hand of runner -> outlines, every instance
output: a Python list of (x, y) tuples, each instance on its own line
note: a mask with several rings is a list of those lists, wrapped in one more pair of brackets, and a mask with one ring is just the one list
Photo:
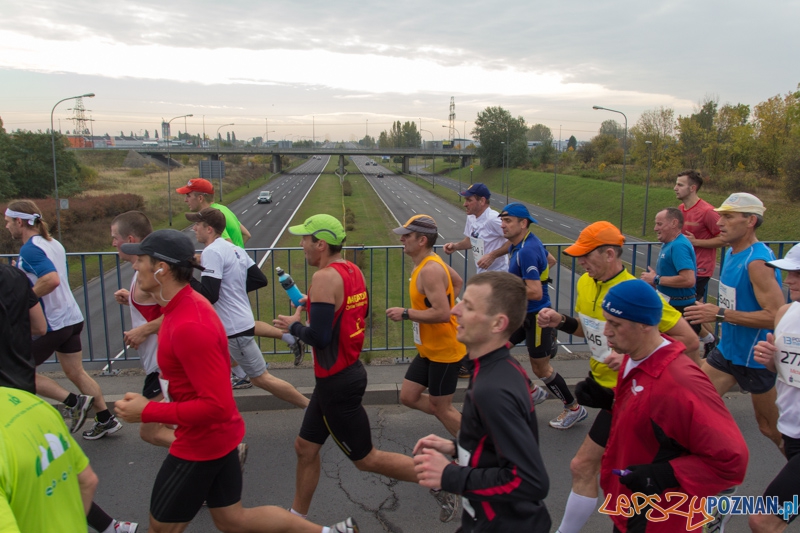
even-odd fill
[(391, 320), (396, 322), (404, 320), (403, 319), (402, 315), (404, 311), (404, 308), (398, 307), (393, 307), (386, 310), (386, 316)]
[(130, 291), (126, 289), (120, 289), (114, 293), (115, 300), (118, 304), (125, 305), (129, 305), (129, 299)]
[(685, 308), (684, 317), (690, 324), (697, 324), (710, 323), (715, 321), (720, 308), (718, 306), (711, 304), (698, 302)]
[(648, 266), (646, 272), (643, 271), (640, 277), (642, 280), (651, 285), (655, 285), (654, 280), (655, 282), (656, 273), (652, 267)]
[(494, 260), (489, 254), (484, 254), (477, 262), (477, 266), (480, 268), (486, 269), (490, 267)]
[(615, 371), (619, 371), (622, 362), (625, 355), (612, 351), (606, 358), (604, 362), (611, 370)]
[(434, 434), (431, 434), (418, 440), (411, 454), (415, 455), (425, 448), (429, 448), (438, 451), (443, 454), (451, 456), (455, 455), (455, 447), (452, 440), (446, 439)]
[(769, 370), (776, 373), (776, 368), (774, 355), (777, 353), (777, 348), (774, 344), (775, 337), (773, 333), (767, 333), (767, 341), (759, 341), (754, 349), (754, 359), (759, 363), (765, 366)]
[(116, 401), (114, 409), (116, 415), (125, 421), (131, 423), (141, 423), (141, 414), (149, 402), (149, 400), (140, 394), (127, 392), (123, 399)]
[[(297, 322), (302, 322), (301, 313), (305, 306), (301, 306), (296, 308), (296, 310), (294, 314), (290, 316), (280, 315), (275, 319), (273, 321), (273, 325), (284, 332), (284, 333), (288, 333), (290, 327), (292, 323)], [(300, 302), (305, 303), (306, 299), (307, 298), (303, 298)]]
[(424, 448), (421, 453), (414, 457), (415, 470), (419, 484), (424, 487), (436, 490), (441, 489), (441, 480), (443, 471), (452, 461), (434, 449)]
[(124, 342), (132, 348), (137, 349), (146, 339), (150, 335), (144, 332), (145, 324), (124, 332)]
[(444, 252), (448, 255), (452, 254), (455, 250), (454, 243), (450, 242), (452, 243), (446, 243), (443, 247)]
[(553, 309), (549, 308), (542, 308), (537, 314), (537, 323), (541, 328), (552, 327), (557, 327), (561, 320), (561, 314)]

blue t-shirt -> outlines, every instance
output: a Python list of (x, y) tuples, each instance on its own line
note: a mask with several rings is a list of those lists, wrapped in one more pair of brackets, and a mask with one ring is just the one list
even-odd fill
[[(690, 242), (683, 234), (679, 234), (677, 238), (670, 242), (662, 245), (656, 269), (657, 275), (662, 277), (669, 276), (677, 276), (681, 270), (692, 270), (697, 276), (695, 251)], [(669, 299), (670, 305), (681, 307), (693, 304), (696, 300), (696, 294), (695, 287), (681, 288), (669, 287), (659, 284), (656, 289)]]
[(547, 252), (539, 238), (529, 232), (525, 238), (517, 245), (512, 245), (509, 249), (510, 256), (509, 265), (509, 272), (525, 280), (537, 280), (542, 281), (542, 287), (543, 295), (541, 300), (528, 300), (527, 313), (536, 312), (551, 305), (547, 285), (543, 280), (548, 279), (549, 269), (547, 258)]
[[(730, 248), (726, 253), (719, 284), (719, 307), (746, 312), (759, 311), (763, 309), (757, 301), (748, 271), (748, 265), (755, 260), (772, 261), (776, 259), (772, 250), (763, 243), (757, 242), (734, 255)], [(752, 368), (764, 369), (765, 367), (753, 359), (753, 349), (759, 341), (766, 340), (766, 335), (773, 329), (759, 329), (722, 322), (721, 327), (721, 335), (718, 348), (725, 358), (735, 364)], [(775, 268), (775, 277), (780, 287), (781, 281), (779, 270)]]

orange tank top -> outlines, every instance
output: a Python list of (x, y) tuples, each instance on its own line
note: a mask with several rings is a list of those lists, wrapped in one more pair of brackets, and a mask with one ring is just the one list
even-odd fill
[[(449, 321), (444, 323), (429, 324), (413, 322), (414, 334), (414, 341), (420, 356), (427, 358), (434, 362), (445, 363), (452, 363), (460, 361), (466, 353), (466, 347), (456, 340), (457, 319), (452, 314)], [(417, 288), (417, 279), (420, 271), (430, 261), (440, 264), (446, 273), (448, 282), (447, 289), (447, 297), (451, 310), (455, 303), (455, 298), (452, 281), (449, 270), (443, 260), (437, 254), (430, 254), (412, 271), (409, 290), (412, 309), (419, 310), (424, 310), (431, 307), (424, 294), (420, 293)]]

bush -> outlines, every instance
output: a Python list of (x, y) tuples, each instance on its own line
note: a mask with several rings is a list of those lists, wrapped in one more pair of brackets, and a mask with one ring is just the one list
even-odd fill
[(342, 191), (344, 196), (352, 196), (352, 184), (349, 180), (345, 179), (342, 183)]

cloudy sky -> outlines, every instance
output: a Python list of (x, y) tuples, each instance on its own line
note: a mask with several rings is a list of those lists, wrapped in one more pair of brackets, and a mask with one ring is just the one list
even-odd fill
[[(651, 3), (631, 0), (474, 2), (303, 0), (293, 2), (194, 0), (107, 2), (30, 0), (4, 3), (0, 17), (0, 115), (7, 129), (48, 129), (50, 108), (61, 98), (94, 91), (98, 96), (84, 102), (97, 134), (156, 130), (162, 120), (189, 113), (188, 132), (213, 134), (219, 126), (232, 122), (238, 139), (261, 136), (269, 129), (269, 138), (353, 140), (388, 129), (394, 120), (417, 121), (437, 139), (447, 136), (450, 97), (455, 97), (457, 137), (472, 129), (477, 112), (488, 106), (502, 106), (531, 124), (542, 122), (564, 137), (591, 138), (603, 120), (622, 116), (591, 109), (594, 104), (626, 112), (631, 127), (642, 111), (665, 105), (687, 115), (706, 96), (716, 96), (720, 102), (755, 104), (777, 94), (795, 90), (800, 79), (799, 0), (777, 0), (763, 5), (743, 0), (665, 0)], [(70, 101), (55, 110), (63, 131), (72, 128)], [(173, 122), (173, 132), (184, 129), (183, 119)]]

